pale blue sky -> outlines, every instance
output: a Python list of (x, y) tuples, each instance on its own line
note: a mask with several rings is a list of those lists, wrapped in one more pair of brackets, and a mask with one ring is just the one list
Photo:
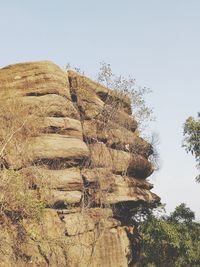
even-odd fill
[(186, 118), (191, 115), (195, 116), (200, 109), (200, 0), (194, 0), (83, 0), (75, 1), (61, 0), (0, 0), (0, 24), (1, 28), (0, 37), (0, 66), (2, 67), (12, 63), (48, 59), (63, 67), (69, 62), (73, 65), (81, 68), (91, 75), (95, 75), (98, 70), (99, 62), (104, 61), (111, 64), (113, 70), (116, 74), (131, 75), (136, 79), (139, 85), (151, 88), (153, 92), (147, 102), (154, 107), (154, 111), (157, 121), (150, 127), (159, 134), (160, 138), (159, 150), (161, 159), (161, 170), (151, 178), (155, 186), (154, 191), (162, 197), (162, 201), (166, 203), (169, 211), (182, 202), (187, 203), (196, 213), (200, 219), (199, 199), (200, 185), (195, 182), (194, 178), (197, 173), (194, 159), (181, 148), (182, 136), (182, 126)]

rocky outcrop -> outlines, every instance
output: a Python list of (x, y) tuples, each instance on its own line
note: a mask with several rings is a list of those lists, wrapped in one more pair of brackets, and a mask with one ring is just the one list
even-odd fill
[[(153, 204), (159, 202), (159, 197), (150, 191), (153, 186), (146, 179), (155, 170), (148, 158), (152, 152), (152, 146), (138, 136), (137, 123), (131, 113), (131, 104), (129, 98), (117, 92), (111, 90), (73, 71), (64, 71), (51, 62), (45, 61), (11, 65), (0, 70), (0, 87), (1, 105), (5, 105), (17, 99), (27, 113), (27, 118), (31, 117), (31, 121), (27, 120), (23, 125), (31, 123), (32, 131), (24, 130), (28, 137), (24, 139), (23, 151), (14, 143), (4, 158), (7, 168), (11, 168), (20, 173), (27, 179), (31, 193), (43, 201), (46, 207), (44, 216), (41, 224), (31, 223), (25, 218), (22, 222), (24, 232), (31, 233), (20, 245), (20, 257), (16, 259), (14, 248), (6, 244), (9, 257), (0, 252), (0, 261), (5, 262), (4, 266), (27, 266), (114, 267), (124, 267), (131, 266), (133, 259), (132, 247), (134, 228), (130, 223), (132, 215), (130, 207), (135, 207), (139, 204)], [(0, 227), (0, 232), (7, 244), (14, 238), (13, 232), (3, 224)], [(121, 205), (126, 207), (126, 218), (120, 218), (117, 213)]]

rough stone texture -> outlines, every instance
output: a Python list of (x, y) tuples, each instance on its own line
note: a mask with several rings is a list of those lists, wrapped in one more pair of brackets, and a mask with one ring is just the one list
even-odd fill
[(0, 236), (5, 242), (5, 248), (7, 256), (0, 250), (0, 266), (22, 266), (117, 267), (129, 267), (133, 258), (131, 249), (135, 230), (126, 220), (117, 216), (115, 206), (126, 205), (130, 207), (125, 215), (131, 217), (131, 208), (140, 203), (156, 203), (160, 198), (150, 191), (154, 185), (145, 180), (153, 172), (154, 168), (148, 158), (152, 151), (151, 145), (137, 135), (137, 123), (132, 115), (130, 99), (118, 92), (113, 91), (81, 75), (72, 71), (65, 72), (51, 62), (45, 61), (41, 62), (22, 63), (8, 66), (0, 70), (0, 89), (1, 105), (17, 100), (33, 118), (31, 122), (33, 132), (31, 136), (26, 129), (27, 134), (20, 154), (18, 145), (14, 144), (5, 157), (6, 164), (23, 174), (27, 181), (31, 193), (44, 201), (46, 205), (45, 213), (40, 223), (23, 219), (22, 225), (27, 234), (26, 240), (20, 241), (20, 251), (15, 251), (13, 244), (18, 237), (19, 227), (11, 222), (0, 224)]
[(76, 213), (65, 214), (63, 213), (62, 219), (65, 223), (65, 228), (67, 235), (72, 236), (95, 230), (97, 226), (101, 229), (112, 228), (120, 225), (120, 222), (112, 218), (113, 214), (111, 209), (92, 208), (82, 212)]
[(34, 167), (23, 168), (21, 171), (29, 180), (32, 187), (36, 186), (40, 187), (41, 184), (45, 184), (48, 188), (52, 189), (56, 189), (64, 191), (83, 191), (83, 182), (81, 174), (79, 168), (73, 168), (75, 167), (65, 169), (55, 170), (50, 169), (36, 166)]
[(54, 134), (56, 135), (50, 134), (46, 135), (42, 135), (38, 137), (33, 138), (31, 141), (31, 145), (33, 156), (33, 161), (42, 160), (48, 160), (61, 159), (68, 161), (72, 161), (73, 159), (77, 161), (80, 161), (89, 156), (89, 151), (87, 146), (84, 142), (79, 139), (71, 138), (69, 138), (64, 135)]
[(47, 117), (42, 120), (41, 123), (41, 129), (46, 133), (56, 133), (66, 135), (64, 136), (74, 138), (81, 139), (82, 141), (83, 137), (82, 132), (82, 127), (80, 122), (81, 121), (66, 117), (62, 118), (56, 117)]
[[(11, 96), (21, 95), (38, 96), (50, 94), (55, 94), (63, 96), (71, 100), (71, 97), (69, 88), (69, 84), (66, 73), (63, 71), (56, 65), (51, 62), (47, 61), (43, 61), (39, 62), (22, 63), (11, 65), (1, 69), (0, 76), (0, 84), (1, 88), (9, 92)], [(1, 89), (1, 94), (5, 93)]]
[(97, 140), (104, 141), (108, 147), (112, 147), (123, 150), (138, 154), (143, 155), (147, 158), (152, 152), (152, 148), (150, 144), (148, 143), (143, 139), (139, 137), (137, 133), (133, 133), (133, 132), (113, 122), (107, 122), (105, 126), (102, 121), (94, 120), (84, 120), (83, 125), (83, 134), (85, 138), (89, 143), (93, 140)]
[[(69, 71), (68, 74), (69, 79), (72, 93), (76, 96), (77, 104), (82, 116), (84, 116), (84, 119), (98, 119), (98, 118), (104, 122), (109, 118), (109, 120), (115, 122), (124, 127), (130, 130), (134, 131), (137, 127), (137, 123), (130, 114), (131, 106), (130, 101), (126, 96), (122, 96), (118, 93), (112, 93), (112, 91), (101, 86), (97, 83), (90, 80), (84, 76), (82, 76), (71, 71)], [(105, 97), (99, 97), (105, 94), (103, 93), (107, 90)], [(111, 98), (109, 97), (111, 94)]]
[(86, 169), (82, 170), (83, 177), (89, 186), (89, 193), (94, 202), (98, 204), (114, 204), (119, 202), (134, 201), (148, 201), (150, 202), (155, 200), (158, 197), (149, 190), (154, 186), (148, 182), (143, 180), (130, 177), (112, 174), (112, 173), (109, 169), (99, 168), (94, 169)]
[(114, 267), (128, 266), (128, 261), (130, 249), (129, 247), (130, 245), (128, 237), (126, 231), (121, 227), (115, 227), (117, 228), (105, 229), (102, 231), (97, 230), (95, 231), (87, 232), (79, 236), (69, 237), (69, 253), (71, 256), (69, 259), (69, 266), (82, 267), (87, 267), (85, 266), (94, 267), (99, 267), (106, 266), (104, 267), (116, 266)]
[(45, 116), (60, 117), (64, 117), (68, 116), (78, 120), (79, 116), (79, 115), (77, 111), (70, 100), (67, 99), (62, 96), (54, 94), (46, 94), (48, 95), (36, 96), (28, 96), (21, 98), (22, 102), (29, 107), (30, 107), (30, 111), (36, 115)]
[(151, 164), (147, 159), (140, 155), (136, 155), (129, 152), (118, 150), (108, 148), (105, 144), (101, 143), (94, 143), (96, 144), (91, 144), (89, 145), (91, 152), (91, 163), (92, 167), (101, 167), (108, 168), (114, 172), (115, 173), (127, 173), (131, 176), (133, 176), (139, 178), (145, 178), (149, 176), (153, 171), (153, 168)]

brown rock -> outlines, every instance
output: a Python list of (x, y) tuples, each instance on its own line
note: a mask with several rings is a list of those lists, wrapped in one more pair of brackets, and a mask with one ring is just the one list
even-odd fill
[[(56, 210), (50, 209), (46, 209), (43, 214), (43, 218), (42, 223), (35, 221), (30, 222), (29, 220), (23, 220), (23, 226), (26, 231), (28, 238), (26, 242), (22, 243), (20, 247), (22, 255), (29, 255), (31, 256), (29, 261), (22, 260), (21, 262), (15, 261), (16, 266), (23, 267), (29, 266), (33, 267), (38, 266), (44, 267), (48, 267), (49, 265), (53, 266), (57, 266), (66, 267), (66, 259), (65, 255), (63, 238), (65, 230), (63, 224), (60, 220), (57, 214)], [(24, 263), (24, 265), (21, 264)]]
[(71, 118), (65, 117), (66, 118), (52, 117), (45, 117), (42, 122), (41, 127), (43, 132), (48, 133), (56, 133), (65, 135), (67, 137), (75, 138), (83, 140), (82, 129), (81, 124), (79, 120), (76, 120)]
[(83, 181), (80, 173), (80, 169), (78, 168), (72, 168), (57, 170), (51, 170), (47, 168), (36, 166), (38, 167), (29, 167), (24, 169), (23, 168), (21, 172), (26, 175), (26, 176), (29, 181), (32, 188), (37, 187), (37, 188), (44, 187), (51, 189), (56, 189), (64, 191), (83, 191)]
[(140, 155), (133, 155), (131, 158), (131, 160), (127, 169), (127, 173), (129, 176), (133, 176), (142, 179), (144, 179), (148, 177), (153, 173), (154, 169), (154, 168), (151, 162), (147, 160), (147, 159)]
[[(130, 111), (131, 106), (130, 105), (130, 100), (126, 97), (116, 92), (114, 92), (92, 81), (85, 77), (71, 71), (68, 71), (68, 77), (69, 75), (71, 89), (74, 93), (75, 99), (76, 97), (78, 107), (81, 112), (84, 119), (98, 119), (102, 120), (106, 123), (109, 121), (113, 121), (130, 130), (134, 132), (137, 127), (137, 124), (133, 117), (126, 113), (128, 109)], [(107, 96), (105, 96), (107, 90)], [(99, 86), (101, 88), (96, 88)]]
[(41, 189), (40, 192), (41, 200), (44, 201), (47, 206), (54, 207), (61, 207), (73, 204), (80, 204), (83, 193), (79, 191), (61, 191), (57, 190)]
[[(23, 267), (27, 266), (92, 267), (128, 267), (132, 258), (133, 238), (133, 228), (129, 225), (132, 214), (131, 206), (137, 207), (138, 202), (146, 204), (159, 202), (159, 198), (151, 192), (152, 185), (145, 180), (153, 171), (153, 165), (148, 161), (148, 157), (152, 152), (152, 147), (144, 140), (138, 136), (137, 123), (131, 113), (131, 101), (127, 96), (107, 88), (83, 76), (71, 71), (65, 72), (52, 63), (47, 61), (11, 65), (0, 70), (0, 96), (2, 109), (0, 115), (2, 128), (0, 135), (3, 144), (11, 136), (11, 140), (2, 155), (1, 167), (10, 168), (24, 180), (22, 193), (28, 193), (27, 205), (32, 204), (33, 211), (38, 208), (37, 218), (40, 211), (40, 199), (46, 206), (39, 220), (33, 220), (27, 215), (21, 218), (25, 213), (11, 211), (11, 216), (4, 216), (3, 226), (0, 223), (0, 238), (6, 241), (0, 252), (0, 262), (4, 262), (5, 267), (10, 266)], [(13, 220), (17, 214), (17, 223)], [(5, 193), (1, 189), (0, 196)], [(26, 208), (25, 204), (22, 209)]]
[(57, 159), (64, 160), (62, 159), (67, 160), (73, 165), (73, 164), (77, 165), (77, 162), (80, 162), (85, 159), (89, 157), (89, 151), (85, 143), (79, 139), (72, 138), (68, 138), (63, 135), (53, 134), (49, 134), (47, 135), (42, 135), (38, 137), (33, 138), (30, 144), (30, 147), (33, 154), (33, 161), (37, 161), (41, 159), (52, 160)]
[(49, 61), (37, 61), (39, 62), (21, 63), (8, 66), (0, 70), (0, 97), (4, 91), (9, 93), (11, 97), (18, 95), (35, 95), (56, 94), (64, 96), (70, 100), (71, 98), (67, 76), (67, 74), (56, 65)]
[(109, 151), (109, 147), (108, 149), (105, 144), (101, 143), (97, 143), (93, 144), (90, 144), (89, 146), (91, 154), (91, 168), (98, 167), (108, 168), (112, 170), (113, 166), (112, 162), (112, 158)]
[(94, 167), (100, 167), (107, 168), (111, 170), (115, 173), (127, 173), (131, 176), (138, 178), (145, 178), (149, 176), (153, 172), (153, 168), (151, 163), (146, 159), (142, 156), (138, 155), (134, 155), (130, 153), (124, 151), (108, 148), (102, 143), (98, 143), (94, 144), (89, 145), (91, 153), (91, 166)]
[(91, 196), (91, 200), (99, 204), (115, 204), (120, 202), (133, 201), (133, 202), (138, 201), (144, 201), (149, 203), (157, 201), (157, 196), (149, 191), (153, 186), (146, 181), (130, 177), (117, 175), (112, 174), (108, 169), (98, 168), (100, 169), (88, 169), (82, 170), (82, 174), (84, 179), (88, 184), (89, 192)]
[(79, 90), (81, 87), (83, 91), (88, 91), (93, 94), (91, 95), (96, 95), (105, 103), (114, 105), (113, 104), (114, 102), (115, 106), (120, 104), (120, 107), (124, 109), (124, 111), (128, 113), (129, 115), (132, 112), (130, 98), (117, 91), (114, 91), (90, 79), (80, 74), (70, 70), (69, 72), (68, 70), (68, 76), (70, 80), (71, 87), (76, 90), (77, 89)]
[(134, 202), (139, 201), (143, 201), (147, 203), (153, 203), (157, 201), (157, 196), (149, 191), (148, 189), (144, 189), (136, 186), (132, 186), (132, 188), (128, 183), (128, 178), (126, 178), (119, 176), (115, 176), (115, 184), (113, 192), (111, 192), (107, 193), (105, 190), (105, 193), (100, 195), (99, 197), (99, 201), (100, 203), (111, 204), (115, 204), (121, 202), (133, 201)]
[(109, 190), (109, 187), (113, 186), (114, 187), (115, 187), (116, 181), (116, 179), (119, 179), (121, 181), (125, 182), (127, 187), (136, 187), (149, 190), (153, 188), (153, 185), (147, 181), (131, 177), (116, 175), (112, 173), (109, 169), (102, 168), (88, 169), (86, 168), (81, 170), (81, 173), (84, 179), (87, 183), (93, 183), (98, 184), (99, 188), (103, 190)]
[(120, 225), (120, 222), (112, 218), (113, 214), (111, 209), (107, 209), (96, 208), (92, 209), (86, 210), (83, 209), (81, 213), (78, 213), (64, 214), (62, 220), (65, 224), (66, 234), (69, 236), (82, 234), (82, 233), (95, 230), (95, 228), (101, 229), (112, 228)]
[[(110, 105), (106, 105), (102, 110), (96, 118), (102, 121), (106, 124), (110, 122), (110, 121), (116, 123), (125, 128), (133, 132), (136, 130), (138, 125), (134, 118), (130, 115), (129, 115), (121, 109), (119, 108), (114, 108), (114, 107)], [(92, 119), (92, 117), (89, 118)]]
[(31, 113), (35, 115), (35, 116), (40, 115), (38, 116), (59, 117), (70, 117), (75, 119), (79, 119), (79, 115), (76, 109), (73, 105), (71, 101), (61, 96), (53, 94), (48, 94), (50, 95), (38, 96), (32, 96), (22, 97), (21, 100), (23, 104), (28, 106)]
[(118, 228), (106, 229), (103, 231), (95, 230), (97, 231), (87, 232), (77, 236), (70, 236), (68, 239), (68, 256), (70, 266), (79, 267), (86, 267), (84, 266), (93, 267), (127, 267), (128, 265), (128, 259), (130, 255), (130, 242), (128, 238), (125, 230), (121, 227), (116, 227)]

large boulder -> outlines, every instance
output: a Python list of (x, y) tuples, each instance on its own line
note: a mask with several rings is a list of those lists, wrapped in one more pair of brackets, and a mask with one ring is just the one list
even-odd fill
[[(152, 153), (152, 146), (138, 135), (137, 122), (132, 114), (130, 98), (120, 92), (111, 90), (88, 78), (73, 71), (64, 71), (53, 63), (48, 61), (21, 63), (8, 66), (0, 70), (0, 120), (1, 124), (0, 137), (1, 152), (0, 165), (2, 169), (9, 168), (17, 182), (24, 186), (16, 192), (12, 192), (12, 201), (16, 196), (16, 204), (12, 203), (13, 210), (6, 210), (0, 221), (0, 236), (5, 242), (4, 246), (5, 250), (0, 251), (0, 265), (21, 267), (25, 266), (80, 267), (126, 267), (131, 266), (134, 254), (132, 250), (137, 230), (127, 219), (133, 218), (132, 209), (142, 205), (156, 205), (160, 198), (150, 191), (154, 187), (146, 179), (154, 172), (154, 167), (149, 157)], [(31, 205), (31, 210), (39, 209), (41, 216), (28, 216), (25, 209), (26, 205)], [(20, 212), (16, 210), (21, 200), (21, 193), (27, 202), (23, 204)], [(6, 192), (1, 187), (0, 192), (2, 197)], [(1, 196), (2, 208), (4, 203)]]

